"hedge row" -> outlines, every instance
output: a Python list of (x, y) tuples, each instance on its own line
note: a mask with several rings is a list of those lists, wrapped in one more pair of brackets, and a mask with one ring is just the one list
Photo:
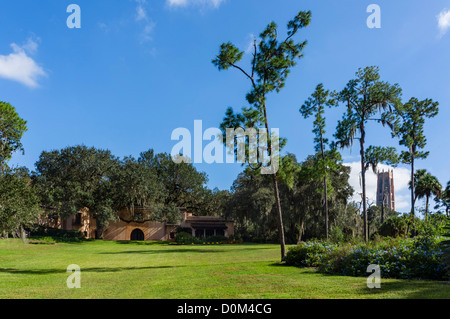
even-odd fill
[(223, 236), (214, 236), (203, 239), (198, 238), (194, 237), (190, 234), (182, 232), (176, 235), (176, 243), (182, 245), (190, 245), (194, 244), (195, 245), (218, 244), (235, 244), (242, 243), (242, 241), (238, 240), (233, 237), (227, 238)]

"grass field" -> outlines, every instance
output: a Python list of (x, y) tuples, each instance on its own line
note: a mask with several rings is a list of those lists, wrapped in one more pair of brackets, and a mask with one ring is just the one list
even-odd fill
[[(259, 245), (253, 244), (201, 246), (180, 246), (163, 243), (106, 242), (98, 241), (73, 244), (33, 244), (23, 245), (20, 240), (0, 240), (0, 298), (94, 298), (111, 299), (120, 298), (217, 299), (247, 299), (270, 298), (276, 299), (331, 298), (450, 298), (450, 284), (427, 281), (383, 280), (381, 289), (369, 290), (366, 285), (366, 278), (332, 276), (316, 273), (314, 269), (300, 269), (279, 264), (279, 245)], [(66, 282), (68, 275), (66, 269), (69, 264), (78, 264), (81, 268), (81, 289), (67, 289)]]

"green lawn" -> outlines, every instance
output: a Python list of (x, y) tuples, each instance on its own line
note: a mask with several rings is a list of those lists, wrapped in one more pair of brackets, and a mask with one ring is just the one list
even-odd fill
[[(295, 299), (308, 298), (450, 298), (450, 285), (444, 283), (427, 281), (383, 280), (381, 289), (371, 290), (366, 287), (366, 278), (359, 278), (323, 275), (312, 269), (300, 269), (279, 264), (279, 245), (258, 245), (254, 244), (211, 246), (180, 246), (163, 243), (134, 243), (94, 241), (75, 244), (32, 244), (24, 245), (18, 240), (0, 240), (0, 298), (166, 298), (170, 299), (213, 298), (272, 298)], [(69, 264), (78, 264), (81, 268), (81, 289), (67, 289), (66, 282), (68, 275), (65, 270)]]

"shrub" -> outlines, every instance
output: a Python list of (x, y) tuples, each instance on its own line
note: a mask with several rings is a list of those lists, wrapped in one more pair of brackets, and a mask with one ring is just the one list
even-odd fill
[(342, 230), (338, 227), (336, 225), (330, 232), (329, 237), (331, 242), (334, 243), (343, 243), (344, 241), (344, 234)]
[(449, 278), (450, 276), (450, 239), (449, 241), (450, 233), (450, 219), (447, 219), (447, 225), (445, 228), (446, 233), (445, 234), (446, 239), (440, 244), (440, 248), (442, 249), (443, 257), (443, 263), (445, 264), (447, 273), (447, 278)]
[(182, 233), (177, 233), (175, 241), (178, 244), (185, 245), (189, 245), (196, 244), (194, 245), (213, 244), (232, 244), (243, 243), (241, 242), (243, 241), (234, 239), (234, 237), (227, 238), (223, 236), (213, 236), (203, 239), (198, 238), (194, 237), (189, 233), (181, 232)]
[(331, 251), (337, 248), (337, 246), (326, 242), (316, 241), (311, 241), (302, 243), (294, 247), (289, 248), (287, 253), (285, 259), (286, 264), (293, 266), (300, 267), (317, 267), (321, 263), (323, 256), (327, 251)]
[(447, 223), (447, 219), (444, 215), (440, 214), (430, 214), (427, 220), (416, 220), (416, 234), (423, 236), (431, 237), (442, 236), (445, 234), (445, 228)]
[(407, 279), (412, 278), (441, 280), (445, 278), (446, 272), (439, 238), (419, 237), (415, 239), (386, 239), (380, 242), (370, 243), (362, 243), (355, 245), (347, 244), (335, 245), (322, 242), (316, 242), (303, 243), (289, 250), (285, 259), (286, 264), (301, 267), (318, 267), (319, 272), (350, 276), (368, 276), (366, 270), (369, 265), (375, 264), (380, 266), (382, 278), (392, 278)]
[(244, 242), (243, 238), (238, 235), (233, 235), (229, 236), (227, 240), (228, 240), (228, 243), (233, 244), (242, 244)]
[(184, 227), (178, 226), (176, 229), (176, 233), (183, 233), (192, 234), (192, 229), (188, 227)]
[(176, 241), (179, 244), (189, 245), (194, 244), (202, 244), (200, 243), (204, 242), (197, 238), (192, 236), (193, 235), (183, 232), (179, 233), (177, 233), (175, 242)]
[(346, 267), (347, 260), (345, 258), (349, 253), (353, 246), (347, 244), (347, 245), (338, 246), (328, 252), (322, 256), (321, 262), (318, 266), (319, 271), (324, 273), (341, 274), (340, 270)]
[(319, 266), (319, 271), (350, 276), (367, 276), (366, 270), (369, 265), (373, 264), (380, 265), (381, 273), (383, 278), (393, 278), (406, 279), (410, 278), (431, 279), (440, 280), (444, 278), (445, 272), (442, 260), (442, 252), (439, 246), (439, 240), (422, 237), (414, 240), (407, 239), (392, 241), (385, 241), (378, 244), (362, 244), (350, 249), (344, 246), (340, 247), (331, 253), (324, 256), (322, 262)]
[(217, 242), (221, 243), (228, 242), (228, 239), (224, 236), (212, 236), (203, 240), (203, 242), (213, 243), (217, 243)]
[(33, 244), (36, 245), (40, 244), (45, 245), (51, 245), (56, 244), (56, 242), (54, 238), (50, 237), (32, 237), (29, 242), (29, 244)]
[(35, 238), (46, 238), (51, 237), (54, 241), (71, 242), (76, 242), (80, 241), (84, 239), (84, 235), (81, 231), (73, 230), (64, 230), (46, 227), (40, 226), (30, 232), (30, 237)]

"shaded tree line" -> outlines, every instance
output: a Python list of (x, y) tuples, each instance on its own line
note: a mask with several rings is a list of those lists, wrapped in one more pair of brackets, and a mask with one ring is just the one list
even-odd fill
[[(323, 202), (323, 182), (321, 174), (316, 171), (317, 162), (322, 161), (322, 152), (310, 157), (300, 164), (292, 153), (282, 158), (278, 178), (286, 240), (288, 244), (296, 243), (302, 240), (314, 238), (323, 238), (324, 233)], [(247, 168), (240, 174), (233, 184), (229, 198), (226, 203), (224, 212), (225, 216), (235, 221), (235, 232), (246, 240), (252, 240), (262, 242), (278, 242), (278, 228), (276, 214), (277, 209), (270, 176), (261, 174), (257, 171)], [(354, 189), (348, 183), (350, 171), (349, 167), (343, 165), (336, 153), (334, 158), (328, 154), (337, 168), (328, 174), (328, 197), (329, 221), (332, 227), (341, 227), (352, 236), (356, 236), (360, 222), (360, 217), (349, 201)]]

